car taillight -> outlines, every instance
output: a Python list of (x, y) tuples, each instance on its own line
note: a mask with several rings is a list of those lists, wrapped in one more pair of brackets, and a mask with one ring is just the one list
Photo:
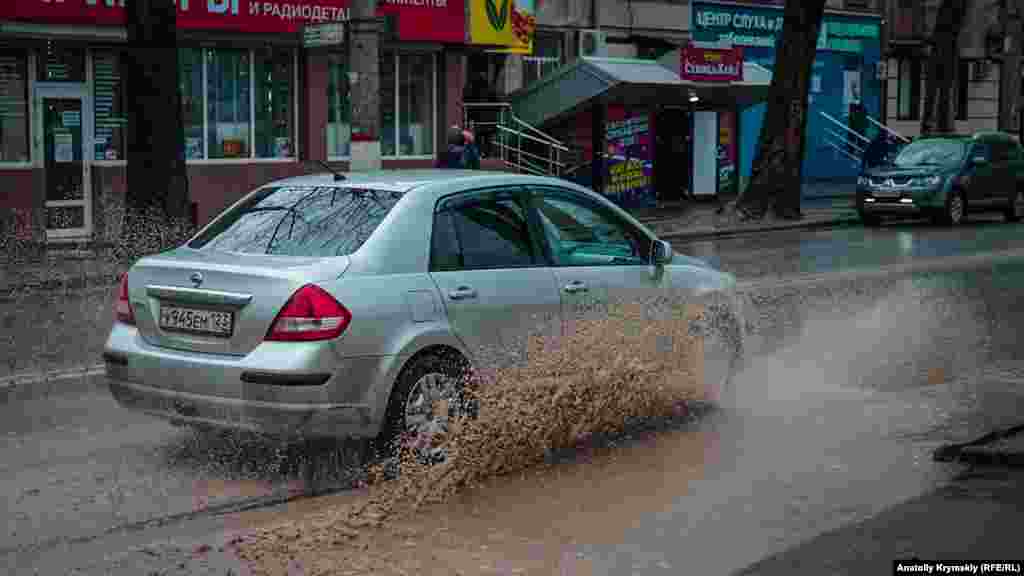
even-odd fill
[(115, 315), (118, 322), (130, 325), (135, 325), (135, 320), (134, 315), (130, 305), (128, 289), (128, 275), (126, 271), (121, 277), (118, 295), (115, 305)]
[(266, 337), (267, 341), (313, 341), (333, 339), (341, 335), (348, 326), (352, 317), (350, 312), (346, 308), (323, 289), (313, 284), (308, 284), (296, 291), (286, 303), (275, 319)]

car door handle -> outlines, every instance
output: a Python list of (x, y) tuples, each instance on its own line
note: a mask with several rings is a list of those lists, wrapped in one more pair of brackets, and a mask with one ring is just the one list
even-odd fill
[(477, 292), (469, 286), (461, 286), (448, 293), (450, 299), (455, 301), (476, 298)]
[(567, 284), (563, 287), (563, 291), (568, 294), (572, 294), (586, 292), (588, 291), (588, 287), (584, 282), (580, 281), (572, 281)]

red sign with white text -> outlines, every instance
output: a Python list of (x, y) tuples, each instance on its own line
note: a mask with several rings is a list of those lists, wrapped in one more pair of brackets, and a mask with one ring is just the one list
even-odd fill
[[(261, 33), (297, 33), (305, 23), (349, 20), (349, 0), (175, 0), (178, 7), (177, 27), (183, 29), (198, 29)], [(401, 40), (449, 43), (463, 43), (465, 39), (465, 0), (378, 0), (378, 15), (393, 14), (398, 15), (398, 35)], [(50, 24), (83, 24), (103, 26), (124, 26), (126, 0), (0, 0), (0, 19)]]
[(720, 82), (741, 81), (743, 76), (743, 57), (742, 48), (735, 46), (731, 48), (704, 48), (691, 45), (687, 45), (682, 50), (680, 74), (683, 79), (698, 82)]

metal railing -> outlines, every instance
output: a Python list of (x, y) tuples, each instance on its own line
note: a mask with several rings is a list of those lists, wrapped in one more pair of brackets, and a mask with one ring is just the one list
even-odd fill
[[(859, 165), (863, 163), (863, 158), (871, 139), (850, 127), (846, 123), (822, 111), (818, 113), (833, 125), (840, 128), (843, 132), (838, 132), (830, 127), (825, 129), (826, 135), (825, 144), (838, 152), (844, 157)], [(911, 140), (893, 130), (870, 116), (864, 116), (872, 125), (905, 143)]]
[(563, 175), (567, 167), (567, 157), (571, 153), (570, 148), (553, 136), (523, 121), (512, 113), (510, 104), (502, 102), (464, 103), (464, 125), (478, 133), (478, 144), (485, 156), (499, 157), (505, 166), (516, 171), (538, 175), (557, 176)]

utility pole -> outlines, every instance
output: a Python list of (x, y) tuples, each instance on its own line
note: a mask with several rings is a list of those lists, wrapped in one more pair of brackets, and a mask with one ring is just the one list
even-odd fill
[(376, 14), (377, 0), (353, 0), (350, 6), (349, 39), (350, 94), (352, 98), (352, 127), (350, 171), (380, 170), (381, 166), (381, 126), (379, 99), (380, 95), (380, 45), (383, 22)]
[(1000, 20), (1003, 26), (1003, 41), (1000, 70), (1000, 107), (998, 121), (999, 130), (1012, 133), (1017, 133), (1019, 129), (1018, 116), (1019, 112), (1018, 108), (1021, 82), (1021, 44), (1023, 38), (1021, 20), (1021, 0), (1001, 0), (1000, 5)]

